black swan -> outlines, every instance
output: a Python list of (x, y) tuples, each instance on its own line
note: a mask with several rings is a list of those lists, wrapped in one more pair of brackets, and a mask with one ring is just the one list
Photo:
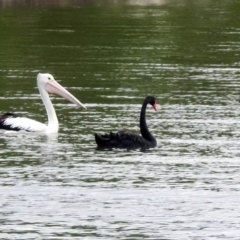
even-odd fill
[(151, 104), (153, 108), (157, 111), (156, 103), (156, 99), (152, 96), (147, 96), (143, 102), (140, 115), (140, 126), (141, 134), (142, 136), (135, 134), (127, 132), (121, 131), (115, 133), (111, 132), (108, 134), (104, 134), (102, 135), (95, 133), (95, 140), (97, 144), (99, 147), (110, 148), (151, 148), (156, 147), (157, 143), (156, 139), (155, 139), (149, 131), (146, 123), (145, 116), (146, 108), (148, 104)]

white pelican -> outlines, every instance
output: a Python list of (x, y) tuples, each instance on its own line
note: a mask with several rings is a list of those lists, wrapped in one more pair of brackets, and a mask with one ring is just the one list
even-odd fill
[(57, 133), (59, 128), (58, 117), (57, 119), (56, 113), (49, 96), (48, 93), (56, 94), (61, 96), (73, 103), (86, 109), (86, 107), (78, 100), (64, 88), (58, 83), (57, 83), (52, 75), (47, 73), (43, 74), (39, 73), (37, 76), (37, 83), (38, 87), (41, 97), (46, 109), (48, 117), (48, 124), (46, 125), (34, 120), (28, 118), (22, 117), (16, 114), (10, 113), (6, 113), (0, 116), (0, 129), (16, 131), (36, 132), (43, 133)]

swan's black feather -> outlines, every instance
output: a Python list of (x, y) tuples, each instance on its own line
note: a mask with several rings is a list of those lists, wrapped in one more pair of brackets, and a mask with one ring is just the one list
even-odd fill
[(99, 147), (110, 148), (149, 148), (156, 147), (157, 143), (156, 139), (152, 136), (147, 127), (145, 119), (145, 112), (147, 104), (150, 103), (156, 111), (156, 102), (155, 98), (151, 96), (147, 96), (144, 101), (142, 107), (140, 117), (140, 127), (142, 136), (135, 134), (129, 132), (121, 131), (114, 133), (112, 132), (103, 134), (99, 134), (95, 133), (95, 140), (97, 144)]
[(136, 148), (147, 147), (145, 148), (155, 147), (156, 145), (156, 140), (155, 143), (148, 141), (141, 136), (139, 135), (127, 132), (120, 131), (115, 133), (111, 132), (108, 134), (99, 134), (95, 133), (95, 140), (98, 146), (103, 147), (107, 147), (107, 148), (111, 147), (112, 148)]

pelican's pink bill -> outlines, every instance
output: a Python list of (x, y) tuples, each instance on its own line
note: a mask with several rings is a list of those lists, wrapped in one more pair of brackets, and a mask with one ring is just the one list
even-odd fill
[(68, 100), (73, 103), (86, 109), (87, 109), (84, 105), (69, 92), (67, 90), (54, 80), (51, 81), (50, 81), (45, 85), (45, 89), (50, 93), (58, 95)]

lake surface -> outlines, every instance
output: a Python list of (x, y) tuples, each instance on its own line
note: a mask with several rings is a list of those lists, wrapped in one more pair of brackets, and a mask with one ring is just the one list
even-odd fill
[[(240, 3), (236, 1), (189, 1), (185, 0), (173, 1), (49, 1), (44, 3), (25, 1), (18, 5), (13, 1), (0, 1), (0, 102), (1, 112), (16, 112), (45, 123), (48, 119), (36, 85), (37, 72), (49, 72), (74, 95), (87, 106), (89, 110), (83, 110), (58, 97), (51, 96), (60, 122), (60, 129), (57, 135), (6, 134), (0, 133), (0, 239), (110, 239), (134, 240), (143, 239), (239, 239), (240, 191), (240, 125), (239, 121), (240, 107), (239, 100), (240, 48)], [(159, 145), (145, 152), (139, 150), (129, 151), (124, 150), (100, 151), (96, 148), (93, 132), (127, 130), (139, 133), (139, 115), (142, 101), (146, 95), (153, 95), (158, 99), (159, 109), (156, 113), (149, 107), (147, 111), (147, 122)]]

